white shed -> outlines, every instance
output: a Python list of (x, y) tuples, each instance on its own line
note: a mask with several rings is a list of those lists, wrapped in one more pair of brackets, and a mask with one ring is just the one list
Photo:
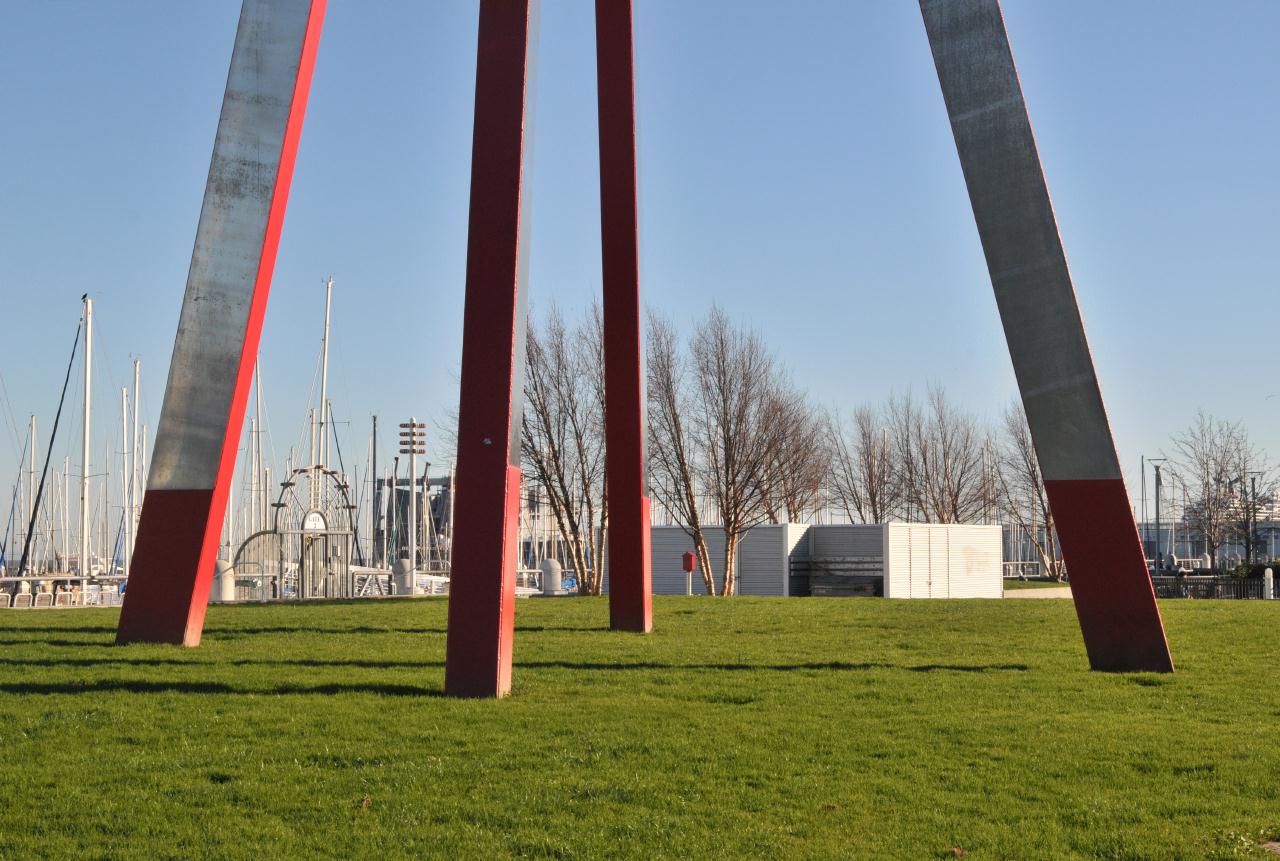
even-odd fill
[(809, 533), (809, 569), (814, 594), (871, 594), (871, 583), (876, 585), (875, 593), (892, 598), (1002, 598), (1002, 531), (999, 525), (914, 524), (893, 523), (813, 526)]
[(996, 525), (916, 524), (894, 523), (885, 525), (885, 566), (884, 595), (890, 598), (1001, 598), (1003, 594), (1002, 559), (1002, 529)]

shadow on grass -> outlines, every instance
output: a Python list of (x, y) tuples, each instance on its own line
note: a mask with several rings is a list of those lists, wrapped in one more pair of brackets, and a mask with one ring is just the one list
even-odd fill
[(222, 628), (208, 628), (203, 631), (203, 638), (218, 640), (253, 636), (278, 634), (289, 635), (299, 634), (332, 636), (353, 635), (363, 636), (373, 634), (416, 634), (443, 635), (447, 633), (445, 628), (414, 627), (400, 628), (377, 626), (362, 626), (339, 628), (325, 628), (300, 625), (298, 626), (277, 626)]
[(76, 633), (97, 634), (114, 634), (117, 628), (115, 624), (108, 625), (76, 625), (54, 626), (50, 625), (32, 626), (24, 625), (0, 626), (0, 630), (7, 634), (36, 633), (72, 634)]
[[(553, 660), (549, 661), (516, 661), (515, 669), (566, 669), (588, 672), (611, 671), (673, 671), (688, 670), (734, 672), (852, 671), (895, 670), (924, 673), (943, 671), (971, 673), (1004, 672), (1025, 672), (1030, 668), (1024, 664), (939, 664), (901, 665), (884, 662), (803, 662), (780, 664), (713, 663), (680, 664), (651, 661), (619, 663)], [(87, 667), (116, 665), (213, 667), (236, 666), (381, 669), (423, 669), (444, 667), (444, 661), (410, 661), (343, 659), (273, 659), (186, 660), (177, 658), (133, 657), (121, 651), (118, 657), (62, 658), (0, 658), (0, 666)]]
[(237, 666), (380, 669), (395, 669), (399, 668), (418, 669), (444, 667), (443, 661), (408, 661), (351, 659), (347, 660), (300, 659), (218, 659), (208, 660), (196, 653), (192, 659), (155, 657), (132, 657), (124, 650), (111, 657), (59, 658), (0, 658), (0, 666), (81, 667), (114, 666), (143, 666), (158, 667), (162, 666), (211, 667)]
[[(335, 635), (399, 634), (447, 635), (447, 629), (440, 627), (396, 627), (364, 626), (344, 628), (321, 628), (306, 626), (275, 626), (271, 627), (235, 628), (211, 628), (205, 630), (203, 636), (210, 639), (232, 639), (237, 637), (267, 634), (312, 634)], [(606, 626), (560, 626), (522, 625), (516, 624), (515, 634), (557, 632), (572, 633), (605, 632), (611, 630)]]
[(1030, 666), (1023, 664), (983, 664), (973, 665), (951, 664), (898, 665), (886, 662), (844, 662), (840, 661), (773, 664), (718, 663), (674, 664), (655, 662), (611, 663), (601, 662), (532, 661), (528, 662), (516, 662), (516, 668), (553, 668), (592, 671), (627, 670), (705, 670), (734, 672), (739, 671), (849, 671), (896, 670), (915, 672), (926, 672), (944, 671), (978, 673), (1005, 671), (1026, 672)]
[(33, 638), (24, 639), (0, 638), (0, 646), (45, 646), (59, 648), (106, 648), (114, 645), (114, 635), (108, 640), (97, 640), (91, 639), (77, 640)]
[(311, 686), (290, 684), (259, 688), (243, 688), (219, 682), (124, 680), (113, 679), (78, 682), (34, 682), (0, 683), (0, 693), (20, 694), (76, 694), (110, 692), (146, 693), (152, 694), (169, 692), (203, 694), (269, 696), (276, 695), (326, 695), (364, 693), (401, 697), (439, 697), (443, 695), (442, 690), (409, 685), (389, 684), (324, 684)]

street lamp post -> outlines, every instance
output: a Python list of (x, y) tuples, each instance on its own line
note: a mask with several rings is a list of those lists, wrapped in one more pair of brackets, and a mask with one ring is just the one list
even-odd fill
[(412, 416), (409, 422), (400, 424), (400, 454), (410, 456), (409, 467), (409, 506), (408, 525), (410, 577), (409, 594), (416, 594), (417, 546), (417, 476), (416, 472), (417, 456), (425, 453), (425, 424), (417, 422)]
[(1155, 570), (1159, 571), (1163, 569), (1162, 536), (1161, 525), (1162, 465), (1167, 458), (1154, 458), (1147, 461), (1153, 465), (1155, 473), (1155, 515), (1156, 547)]
[(1255, 470), (1248, 473), (1250, 480), (1250, 506), (1248, 510), (1249, 520), (1247, 524), (1249, 537), (1248, 552), (1248, 563), (1252, 563), (1257, 550), (1258, 542), (1258, 501), (1256, 481), (1258, 476), (1265, 474), (1260, 470)]

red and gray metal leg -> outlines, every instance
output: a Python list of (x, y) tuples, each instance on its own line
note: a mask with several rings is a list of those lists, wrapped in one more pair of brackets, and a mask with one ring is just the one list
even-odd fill
[(132, 565), (117, 636), (119, 642), (199, 643), (226, 505), (325, 9), (325, 0), (245, 0), (242, 9), (157, 434)]
[(527, 71), (531, 20), (530, 0), (482, 0), (480, 10), (459, 414), (455, 504), (446, 659), (446, 694), (463, 697), (501, 697), (510, 690), (521, 481), (520, 447), (526, 306), (524, 237), (528, 234), (521, 207)]
[[(162, 412), (118, 640), (198, 644), (326, 0), (244, 0)], [(1091, 664), (1096, 669), (1169, 671), (1172, 664), (1133, 519), (997, 0), (920, 0), (924, 18), (1024, 403), (1072, 581), (1074, 598)], [(449, 610), (446, 691), (455, 696), (503, 696), (510, 688), (521, 474), (519, 446), (524, 359), (526, 226), (521, 207), (531, 0), (481, 0), (460, 410), (453, 572)], [(636, 233), (634, 97), (631, 0), (596, 0), (603, 260), (611, 626), (645, 632), (651, 628), (648, 502), (645, 491), (643, 394)]]
[(920, 4), (1024, 406), (1071, 581), (1073, 597), (1091, 666), (1100, 671), (1172, 671), (1173, 665), (1120, 468), (998, 0), (921, 0)]
[[(526, 260), (521, 199), (531, 5), (529, 0), (481, 0), (458, 446), (457, 485), (446, 666), (446, 694), (470, 697), (504, 696), (510, 689), (520, 490), (520, 433), (526, 312), (524, 276)], [(648, 503), (643, 461), (644, 429), (636, 227), (634, 96), (630, 0), (598, 0), (597, 19), (606, 399), (606, 448), (610, 518), (608, 541), (611, 627), (647, 633), (651, 627)]]
[(644, 457), (646, 430), (638, 266), (632, 8), (632, 0), (596, 0), (596, 30), (603, 277), (603, 315), (606, 404), (605, 429), (609, 513), (608, 534), (610, 622), (613, 629), (648, 633), (652, 628), (650, 518)]

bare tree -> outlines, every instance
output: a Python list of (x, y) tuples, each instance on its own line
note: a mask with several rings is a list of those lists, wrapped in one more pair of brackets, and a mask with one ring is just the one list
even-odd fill
[(901, 491), (896, 472), (896, 446), (891, 446), (888, 427), (881, 414), (872, 407), (864, 406), (854, 410), (852, 428), (847, 428), (836, 414), (830, 418), (831, 462), (829, 485), (832, 498), (852, 522), (885, 523), (900, 509)]
[(560, 312), (553, 307), (541, 324), (531, 316), (527, 328), (522, 438), (522, 455), (536, 486), (544, 493), (582, 594), (599, 594), (602, 586), (602, 541), (607, 523), (607, 502), (604, 491), (603, 390), (599, 316), (598, 310), (587, 322), (572, 331), (567, 330)]
[(1184, 507), (1183, 521), (1203, 540), (1212, 568), (1218, 568), (1218, 552), (1222, 545), (1236, 536), (1240, 508), (1235, 485), (1241, 458), (1238, 450), (1242, 431), (1239, 426), (1213, 417), (1201, 409), (1191, 426), (1173, 440), (1175, 454), (1174, 473), (1187, 492), (1187, 501)]
[(995, 479), (997, 496), (1001, 510), (1031, 544), (1037, 555), (1043, 572), (1055, 580), (1063, 580), (1065, 569), (1054, 522), (1024, 409), (1021, 403), (1015, 402), (1005, 411)]
[(800, 522), (823, 504), (823, 492), (832, 464), (832, 448), (825, 419), (810, 403), (805, 395), (794, 388), (786, 375), (779, 374), (772, 410), (778, 427), (775, 444), (768, 457), (765, 505), (769, 522)]
[(691, 343), (694, 386), (693, 428), (707, 474), (707, 489), (719, 512), (725, 534), (723, 596), (736, 594), (737, 548), (749, 529), (768, 521), (767, 496), (770, 459), (784, 428), (774, 408), (780, 398), (777, 365), (757, 333), (735, 327), (718, 307), (714, 307), (697, 329)]
[(1240, 477), (1238, 473), (1242, 459), (1241, 446), (1247, 446), (1247, 438), (1239, 425), (1214, 418), (1202, 409), (1190, 427), (1173, 440), (1175, 473), (1187, 490), (1189, 498), (1184, 513), (1184, 521), (1203, 540), (1213, 568), (1218, 568), (1218, 549), (1233, 536), (1239, 507), (1233, 485)]
[(700, 487), (695, 478), (695, 455), (692, 436), (686, 423), (690, 407), (687, 391), (688, 366), (681, 352), (675, 327), (668, 319), (650, 310), (648, 317), (647, 376), (648, 419), (648, 455), (650, 487), (654, 497), (691, 538), (707, 595), (716, 593), (708, 550), (702, 528), (702, 513), (698, 502)]
[(888, 416), (896, 449), (903, 499), (909, 519), (940, 523), (962, 523), (975, 521), (991, 504), (992, 490), (987, 460), (988, 440), (974, 417), (957, 410), (948, 400), (943, 389), (931, 385), (924, 407), (917, 405), (910, 395), (891, 397), (888, 407)]
[(1254, 559), (1257, 541), (1256, 528), (1258, 518), (1264, 507), (1270, 504), (1274, 496), (1276, 481), (1264, 452), (1255, 445), (1242, 425), (1235, 426), (1235, 436), (1231, 466), (1232, 478), (1229, 482), (1234, 492), (1234, 518), (1232, 522), (1232, 538), (1245, 547), (1245, 560), (1251, 563)]

